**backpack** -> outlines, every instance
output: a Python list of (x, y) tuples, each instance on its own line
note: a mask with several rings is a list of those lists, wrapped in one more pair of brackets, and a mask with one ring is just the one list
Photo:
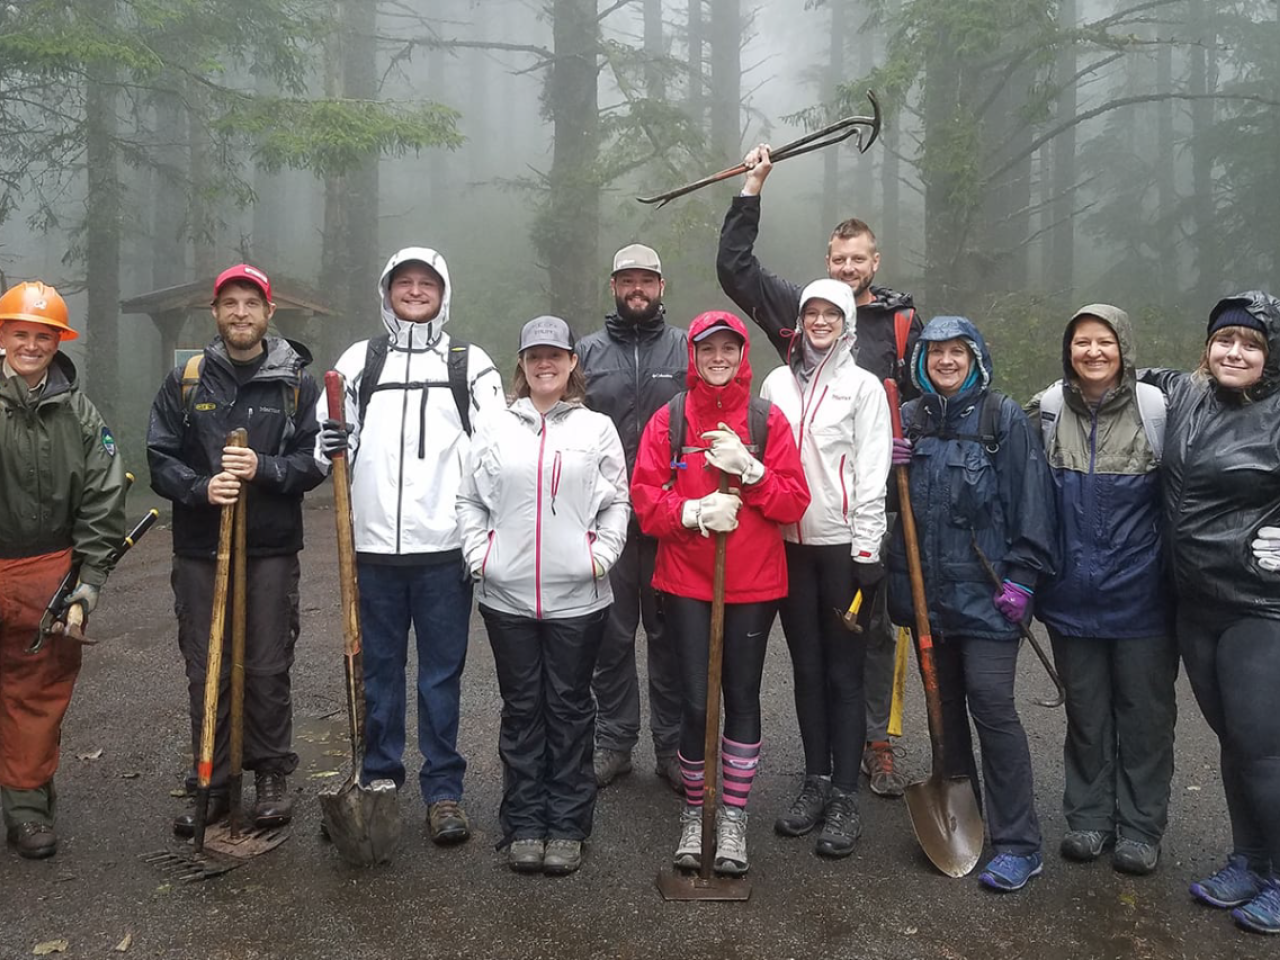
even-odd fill
[(358, 390), (358, 417), (361, 425), (373, 392), (386, 389), (424, 389), (446, 386), (450, 389), (463, 429), (469, 437), (472, 433), (472, 425), (470, 415), (470, 395), (467, 380), (470, 343), (455, 339), (451, 340), (447, 360), (447, 380), (406, 383), (395, 382), (385, 383), (378, 382), (386, 361), (390, 342), (389, 334), (368, 339), (364, 365)]
[[(686, 391), (678, 394), (666, 404), (669, 422), (668, 428), (672, 476), (670, 483), (674, 484), (677, 470), (688, 469), (683, 458), (690, 453), (707, 449), (706, 447), (685, 446), (685, 433), (687, 425), (685, 415)], [(753, 456), (762, 459), (768, 436), (768, 418), (773, 405), (769, 401), (753, 396), (749, 401), (748, 420), (748, 437), (744, 445)], [(761, 438), (758, 443), (755, 438)]]
[(896, 356), (896, 374), (894, 379), (901, 383), (907, 360), (906, 353), (911, 324), (916, 313), (912, 307), (894, 312), (894, 325)]
[[(183, 368), (180, 391), (187, 423), (189, 423), (191, 414), (197, 407), (195, 400), (195, 389), (200, 383), (204, 357), (202, 353), (189, 357)], [(283, 456), (296, 430), (294, 421), (298, 406), (300, 390), (300, 381), (291, 386), (281, 379), (280, 384), (283, 391), (282, 403), (286, 416), (286, 423), (282, 434), (277, 456)]]
[[(1001, 392), (989, 388), (978, 402), (982, 404), (979, 414), (979, 427), (977, 433), (965, 433), (948, 430), (940, 430), (929, 435), (945, 440), (969, 440), (979, 442), (992, 458), (1000, 449), (998, 433), (1000, 409), (1005, 398)], [(912, 424), (908, 432), (908, 437), (914, 442), (924, 435), (924, 404), (917, 404)]]
[[(1137, 383), (1136, 398), (1143, 427), (1146, 438), (1158, 464), (1162, 460), (1167, 406), (1166, 399), (1162, 391), (1152, 384)], [(1064, 402), (1064, 385), (1062, 380), (1058, 380), (1043, 392), (1040, 402), (1040, 418), (1046, 454), (1050, 449)]]

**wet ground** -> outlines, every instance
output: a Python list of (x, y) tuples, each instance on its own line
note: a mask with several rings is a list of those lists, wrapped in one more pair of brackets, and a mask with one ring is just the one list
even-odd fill
[[(1171, 824), (1159, 873), (1139, 880), (1114, 873), (1106, 860), (1087, 866), (1065, 864), (1053, 852), (1063, 829), (1060, 807), (1063, 714), (1030, 703), (1053, 692), (1034, 656), (1024, 653), (1018, 692), (1035, 759), (1038, 805), (1049, 853), (1044, 875), (1020, 893), (1002, 896), (983, 891), (974, 879), (947, 880), (919, 854), (903, 803), (863, 794), (864, 835), (853, 857), (833, 863), (813, 856), (811, 840), (777, 838), (770, 825), (797, 786), (802, 766), (785, 644), (776, 630), (764, 682), (765, 759), (753, 793), (750, 837), (752, 896), (747, 904), (665, 904), (653, 884), (675, 846), (678, 800), (654, 775), (650, 745), (641, 743), (634, 773), (602, 792), (583, 869), (565, 879), (515, 876), (494, 849), (501, 776), (496, 750), (499, 703), (487, 641), (477, 616), (464, 683), (461, 747), (469, 759), (466, 802), (474, 828), (473, 840), (460, 848), (436, 849), (426, 839), (417, 791), (405, 791), (406, 829), (397, 861), (388, 868), (364, 872), (344, 866), (318, 833), (317, 789), (346, 772), (337, 577), (331, 511), (319, 501), (307, 513), (308, 548), (303, 554), (303, 630), (294, 677), (300, 770), (290, 782), (299, 802), (292, 837), (277, 850), (217, 879), (191, 884), (173, 882), (139, 855), (180, 846), (169, 836), (169, 820), (184, 809), (181, 780), (189, 762), (184, 685), (172, 614), (168, 529), (156, 528), (124, 562), (108, 586), (91, 630), (103, 643), (89, 652), (65, 729), (59, 785), (61, 852), (48, 862), (28, 862), (0, 853), (0, 960), (31, 956), (39, 946), (65, 939), (65, 957), (262, 958), (784, 958), (1183, 958), (1272, 956), (1277, 944), (1237, 931), (1226, 914), (1196, 905), (1186, 894), (1187, 882), (1217, 867), (1229, 841), (1214, 744), (1183, 682)], [(913, 676), (908, 689), (904, 763), (917, 776), (929, 772), (920, 687)]]

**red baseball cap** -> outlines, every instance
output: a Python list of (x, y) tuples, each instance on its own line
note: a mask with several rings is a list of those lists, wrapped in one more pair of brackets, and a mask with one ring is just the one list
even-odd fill
[(239, 281), (246, 282), (258, 287), (262, 292), (267, 302), (272, 302), (270, 281), (266, 274), (257, 268), (250, 265), (242, 263), (224, 270), (217, 278), (215, 282), (213, 295), (215, 300), (223, 286), (232, 281)]

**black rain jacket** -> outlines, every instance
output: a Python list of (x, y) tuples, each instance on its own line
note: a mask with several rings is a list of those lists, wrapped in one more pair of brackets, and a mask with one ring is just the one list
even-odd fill
[[(772, 274), (761, 265), (752, 251), (758, 235), (761, 206), (759, 196), (738, 196), (733, 199), (722, 226), (717, 259), (717, 273), (722, 289), (766, 334), (785, 362), (798, 318), (803, 287)], [(874, 299), (856, 310), (856, 363), (881, 381), (892, 376), (897, 381), (902, 401), (919, 395), (905, 362), (911, 357), (923, 326), (910, 295), (873, 285), (871, 289)], [(902, 364), (898, 362), (894, 318), (895, 312), (911, 310), (912, 318)]]
[(1280, 575), (1263, 570), (1254, 559), (1250, 544), (1260, 526), (1280, 526), (1280, 300), (1260, 291), (1250, 291), (1220, 300), (1210, 313), (1209, 325), (1226, 307), (1242, 306), (1265, 326), (1268, 349), (1262, 378), (1245, 392), (1223, 388), (1210, 376), (1165, 370), (1145, 371), (1140, 378), (1161, 387), (1169, 398), (1163, 462), (1165, 538), (1179, 604), (1210, 604), (1245, 616), (1280, 619)]
[[(304, 368), (313, 359), (305, 346), (272, 336), (264, 340), (267, 356), (252, 378), (241, 386), (220, 336), (205, 348), (200, 380), (186, 400), (182, 396), (183, 368), (175, 368), (165, 379), (151, 410), (147, 444), (152, 489), (173, 502), (173, 553), (183, 556), (210, 558), (216, 556), (221, 508), (209, 504), (207, 493), (210, 478), (219, 471), (227, 434), (240, 426), (248, 430), (248, 444), (259, 456), (257, 475), (248, 485), (248, 552), (251, 557), (293, 554), (303, 548), (302, 495), (320, 484), (326, 477), (314, 460), (314, 451), (319, 427), (315, 414), (320, 388)], [(286, 410), (297, 388), (296, 408), (291, 418)]]

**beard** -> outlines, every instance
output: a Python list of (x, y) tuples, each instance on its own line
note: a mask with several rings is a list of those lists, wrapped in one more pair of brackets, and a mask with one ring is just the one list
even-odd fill
[(651, 300), (633, 294), (631, 299), (639, 304), (643, 302), (642, 306), (633, 307), (622, 297), (615, 296), (615, 305), (617, 313), (622, 319), (634, 324), (642, 323), (652, 319), (658, 314), (662, 303), (660, 296)]

